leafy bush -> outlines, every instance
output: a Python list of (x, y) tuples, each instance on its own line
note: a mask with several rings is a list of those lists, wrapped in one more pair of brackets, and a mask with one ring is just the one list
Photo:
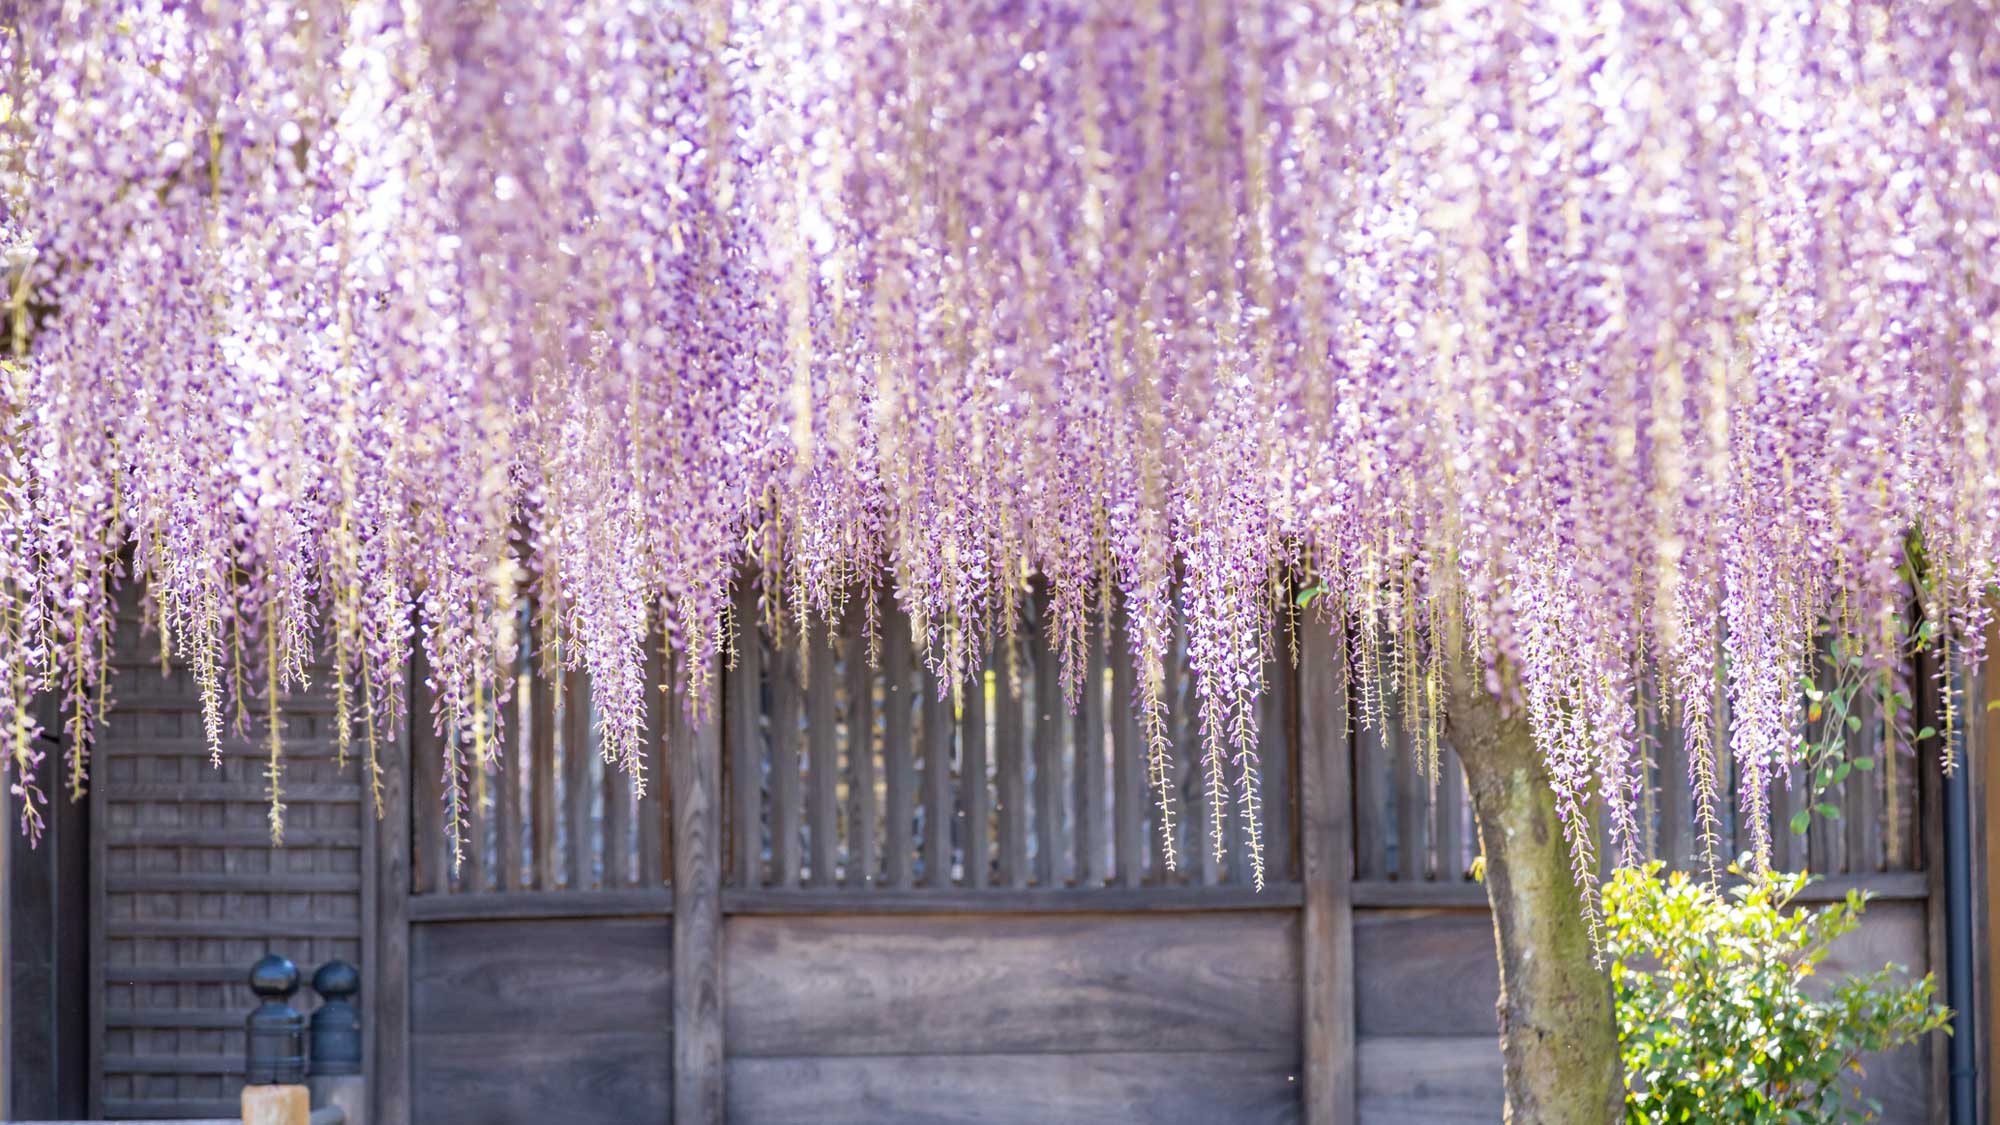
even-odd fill
[(1658, 863), (1619, 871), (1604, 890), (1603, 901), (1627, 1091), (1627, 1122), (1754, 1122), (1815, 1123), (1871, 1119), (1881, 1109), (1856, 1087), (1864, 1056), (1947, 1026), (1949, 1011), (1933, 1003), (1934, 980), (1900, 983), (1895, 965), (1822, 988), (1807, 986), (1834, 941), (1858, 927), (1865, 896), (1850, 891), (1845, 900), (1819, 909), (1792, 908), (1792, 901), (1809, 880), (1804, 874), (1753, 878), (1724, 897), (1706, 883), (1676, 871), (1662, 879)]

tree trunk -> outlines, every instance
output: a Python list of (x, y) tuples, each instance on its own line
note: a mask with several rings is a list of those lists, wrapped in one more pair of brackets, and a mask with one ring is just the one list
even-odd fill
[(1464, 765), (1485, 860), (1484, 881), (1492, 908), (1500, 973), (1499, 1024), (1504, 1063), (1505, 1121), (1517, 1125), (1606, 1125), (1622, 1115), (1622, 1083), (1609, 977), (1596, 967), (1580, 892), (1574, 881), (1548, 772), (1523, 713), (1504, 714), (1498, 700), (1486, 689), (1482, 669), (1463, 657), (1453, 669), (1445, 720), (1450, 742)]

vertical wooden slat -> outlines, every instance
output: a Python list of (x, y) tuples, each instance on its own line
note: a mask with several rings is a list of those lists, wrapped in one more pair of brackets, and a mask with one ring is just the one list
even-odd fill
[(409, 753), (416, 782), (414, 804), (415, 835), (413, 845), (416, 878), (414, 886), (418, 893), (446, 893), (450, 888), (452, 860), (450, 833), (445, 806), (447, 792), (442, 753), (443, 743), (434, 726), (433, 699), (428, 683), (429, 669), (421, 646), (417, 646), (411, 660), (412, 698), (409, 735)]
[(1388, 768), (1391, 748), (1386, 741), (1383, 720), (1369, 725), (1357, 720), (1354, 724), (1353, 744), (1355, 800), (1354, 820), (1356, 828), (1354, 841), (1356, 878), (1362, 880), (1385, 880), (1391, 875), (1387, 854), (1387, 846), (1392, 796), (1388, 784)]
[(602, 765), (600, 782), (603, 805), (603, 864), (602, 885), (606, 888), (620, 888), (631, 884), (631, 858), (633, 850), (633, 779), (613, 761), (604, 761)]
[(520, 890), (523, 885), (521, 844), (522, 836), (522, 776), (526, 765), (521, 752), (526, 740), (523, 725), (529, 712), (518, 678), (504, 710), (500, 766), (496, 780), (498, 787), (496, 829), (497, 888), (503, 891)]
[(590, 704), (586, 678), (581, 669), (565, 671), (563, 697), (560, 704), (562, 735), (561, 755), (564, 783), (565, 825), (568, 868), (568, 888), (587, 889), (593, 881), (595, 831), (591, 819), (590, 777), (594, 760), (590, 743)]
[(848, 619), (846, 659), (848, 754), (850, 770), (850, 795), (848, 864), (844, 882), (851, 886), (873, 886), (879, 875), (876, 836), (876, 748), (874, 710), (875, 673), (868, 661), (865, 610), (857, 602)]
[(558, 753), (556, 719), (556, 685), (543, 671), (540, 659), (531, 657), (530, 666), (530, 782), (533, 885), (541, 891), (553, 891), (558, 887), (556, 782)]
[(754, 583), (739, 580), (733, 592), (732, 617), (736, 627), (735, 665), (730, 671), (728, 690), (728, 751), (731, 765), (732, 807), (732, 839), (735, 850), (733, 872), (738, 886), (755, 887), (763, 885), (763, 740), (759, 724), (762, 711), (763, 648), (757, 618), (757, 597)]
[[(88, 1087), (86, 1101), (91, 1119), (103, 1118), (105, 1081), (106, 953), (105, 909), (88, 909), (89, 981), (86, 997), (87, 1015)], [(86, 796), (93, 829), (89, 832), (88, 903), (106, 904), (106, 879), (108, 863), (106, 785), (100, 782), (89, 785)], [(405, 868), (395, 886), (399, 893), (408, 894), (410, 872)], [(0, 935), (0, 952), (10, 952), (12, 929)], [(11, 958), (0, 962), (0, 973), (13, 973)], [(11, 897), (11, 884), (0, 885), (0, 898)], [(0, 831), (12, 831), (15, 822), (9, 821)], [(55, 723), (48, 723), (49, 729), (61, 729)], [(58, 771), (62, 766), (51, 763)]]
[(987, 764), (989, 759), (986, 694), (986, 661), (976, 661), (973, 673), (965, 688), (964, 718), (960, 737), (963, 757), (961, 784), (965, 797), (965, 815), (963, 823), (963, 842), (967, 883), (979, 889), (989, 884), (991, 859), (989, 843), (991, 828), (991, 803)]
[[(404, 732), (405, 745), (382, 747), (388, 759), (382, 763), (382, 818), (371, 826), (377, 836), (375, 889), (377, 936), (373, 958), (362, 967), (369, 980), (362, 999), (367, 1006), (364, 1043), (373, 1056), (369, 1075), (372, 1109), (369, 1120), (387, 1125), (409, 1125), (411, 1080), (409, 980), (410, 948), (408, 901), (412, 885), (411, 854), (412, 824), (410, 786), (413, 763), (406, 753), (411, 727)], [(420, 691), (413, 687), (409, 695), (414, 702)]]
[(1346, 1125), (1356, 1120), (1356, 1041), (1350, 892), (1351, 803), (1348, 719), (1338, 641), (1319, 622), (1302, 623), (1299, 673), (1300, 799), (1304, 920), (1303, 949), (1305, 982), (1304, 1121), (1309, 1125)]
[(1046, 887), (1062, 885), (1065, 864), (1059, 856), (1063, 839), (1063, 807), (1061, 721), (1064, 705), (1061, 696), (1059, 662), (1048, 613), (1049, 603), (1045, 597), (1037, 598), (1039, 614), (1033, 636), (1034, 670), (1034, 711), (1032, 755), (1036, 773), (1034, 819), (1036, 843), (1034, 866), (1036, 884)]
[(473, 892), (486, 891), (488, 839), (492, 810), (488, 807), (494, 796), (496, 784), (489, 763), (480, 761), (480, 747), (468, 745), (464, 755), (466, 770), (464, 794), (465, 820), (463, 827), (463, 858), (455, 881), (459, 890)]
[(1392, 754), (1396, 791), (1397, 840), (1398, 844), (1397, 876), (1400, 881), (1420, 881), (1426, 879), (1429, 871), (1426, 823), (1429, 801), (1429, 779), (1424, 776), (1419, 760), (1418, 733), (1404, 728), (1400, 714), (1401, 700), (1396, 699), (1385, 722), (1388, 732), (1387, 743)]
[(1264, 855), (1267, 881), (1289, 881), (1293, 876), (1293, 835), (1291, 825), (1290, 733), (1287, 720), (1292, 704), (1292, 673), (1289, 623), (1281, 618), (1274, 644), (1273, 658), (1263, 666), (1264, 689), (1259, 699), (1257, 744)]
[[(721, 1125), (724, 1105), (723, 1004), (721, 967), (722, 925), (720, 890), (720, 725), (712, 717), (695, 726), (688, 723), (685, 707), (673, 706), (671, 759), (672, 785), (674, 911), (672, 921), (673, 1066), (673, 1120), (679, 1125)], [(724, 674), (719, 666), (712, 668), (708, 683), (719, 683)], [(752, 742), (740, 732), (731, 732), (736, 741)], [(714, 706), (700, 708), (704, 715), (714, 715)]]
[[(835, 880), (837, 857), (836, 834), (839, 781), (837, 766), (835, 668), (838, 650), (830, 631), (822, 635), (808, 655), (807, 718), (808, 772), (811, 883), (816, 886), (832, 886)], [(807, 643), (802, 637), (800, 647), (805, 650)]]
[(1688, 870), (1694, 862), (1692, 800), (1684, 734), (1677, 724), (1669, 722), (1666, 715), (1657, 713), (1650, 717), (1650, 729), (1657, 758), (1656, 787), (1659, 792), (1659, 857), (1673, 869)]
[(912, 756), (912, 671), (910, 622), (885, 594), (883, 671), (884, 741), (885, 768), (884, 823), (886, 859), (884, 883), (897, 889), (911, 887), (913, 872), (913, 823), (912, 806), (915, 784)]
[(1118, 884), (1128, 887), (1138, 886), (1144, 875), (1147, 848), (1151, 840), (1147, 829), (1150, 803), (1146, 782), (1145, 755), (1134, 704), (1136, 686), (1125, 615), (1122, 608), (1114, 617), (1109, 659), (1113, 668), (1110, 704), (1115, 813), (1114, 826), (1115, 873)]
[(1027, 856), (1028, 820), (1028, 794), (1024, 712), (1028, 690), (1016, 691), (1009, 672), (1010, 659), (999, 648), (1009, 642), (1004, 639), (997, 643), (994, 664), (996, 671), (994, 727), (998, 813), (997, 837), (1000, 851), (1000, 879), (1004, 885), (1016, 888), (1028, 886), (1030, 872)]
[(1851, 772), (1846, 784), (1847, 802), (1845, 810), (1847, 851), (1845, 870), (1853, 874), (1869, 874), (1881, 870), (1880, 825), (1882, 805), (1881, 780), (1883, 776), (1880, 748), (1880, 733), (1878, 725), (1864, 720), (1861, 731), (1851, 736), (1849, 760), (1867, 757), (1875, 768)]
[(1079, 885), (1100, 886), (1106, 881), (1108, 870), (1106, 851), (1110, 836), (1107, 815), (1107, 752), (1105, 738), (1105, 637), (1103, 629), (1089, 629), (1082, 690), (1074, 727), (1077, 814), (1077, 878)]
[(1436, 805), (1433, 812), (1436, 840), (1435, 879), (1440, 882), (1458, 882), (1464, 879), (1467, 863), (1464, 853), (1466, 793), (1463, 769), (1455, 752), (1447, 745), (1440, 748)]
[(950, 695), (940, 698), (944, 686), (926, 663), (921, 676), (922, 750), (924, 798), (923, 862), (925, 886), (948, 887), (952, 881), (956, 811), (953, 788), (952, 767), (954, 725)]
[[(645, 793), (636, 799), (637, 884), (644, 888), (658, 887), (664, 882), (671, 863), (670, 857), (671, 823), (663, 823), (666, 807), (661, 791), (669, 786), (671, 766), (667, 756), (667, 740), (664, 733), (670, 699), (662, 693), (666, 675), (662, 651), (663, 638), (656, 634), (649, 643), (645, 669), (646, 728), (645, 733)], [(720, 721), (720, 715), (710, 715), (709, 721)]]
[(771, 693), (770, 724), (770, 776), (772, 885), (784, 887), (796, 886), (800, 873), (800, 844), (801, 808), (799, 715), (801, 711), (800, 642), (774, 644), (767, 655)]

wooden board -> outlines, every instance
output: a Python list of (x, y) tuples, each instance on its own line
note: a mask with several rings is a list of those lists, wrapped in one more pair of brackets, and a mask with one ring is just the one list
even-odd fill
[(413, 927), (411, 1049), (415, 1073), (411, 1119), (420, 1122), (626, 1122), (635, 1106), (645, 1106), (647, 1117), (659, 1121), (670, 1103), (672, 1002), (669, 923), (664, 919), (606, 919), (424, 923)]
[(1119, 1053), (732, 1059), (729, 1065), (729, 1119), (732, 1125), (775, 1125), (793, 1122), (816, 1125), (922, 1125), (1045, 1125), (1052, 1122), (1131, 1123), (1149, 1125), (1277, 1125), (1298, 1120), (1296, 1059), (1287, 1052), (1243, 1052), (1170, 1054)]
[(1297, 915), (1273, 912), (1135, 918), (1114, 915), (732, 918), (726, 926), (726, 1045), (729, 1056), (998, 1053), (1142, 1050), (1217, 1051), (1250, 1049), (1296, 1051), (1301, 1021)]

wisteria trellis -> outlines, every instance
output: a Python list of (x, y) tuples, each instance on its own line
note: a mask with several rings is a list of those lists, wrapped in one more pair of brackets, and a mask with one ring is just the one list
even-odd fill
[[(812, 630), (887, 571), (948, 684), (1017, 618), (1030, 574), (1045, 577), (1068, 662), (1114, 597), (1126, 613), (1157, 777), (1163, 773), (1161, 662), (1175, 612), (1186, 614), (1209, 780), (1255, 825), (1254, 703), (1271, 620), (1309, 582), (1357, 629), (1361, 694), (1378, 709), (1388, 680), (1421, 712), (1460, 633), (1529, 712), (1562, 797), (1580, 872), (1595, 845), (1577, 810), (1597, 790), (1629, 839), (1641, 671), (1655, 667), (1697, 741), (1725, 682), (1732, 752), (1754, 793), (1799, 741), (1798, 676), (1827, 621), (1887, 665), (1902, 639), (1908, 557), (1920, 535), (1931, 616), (1975, 644), (2000, 550), (2000, 15), (1980, 0), (1679, 0), (1667, 3), (1297, 0), (687, 0), (106, 0), (0, 4), (0, 233), (9, 344), (0, 389), (0, 671), (12, 782), (32, 833), (47, 784), (30, 696), (53, 690), (68, 702), (66, 787), (83, 786), (120, 576), (144, 579), (164, 645), (194, 671), (211, 740), (324, 657), (338, 670), (343, 726), (372, 747), (397, 721), (411, 647), (427, 655), (454, 809), (465, 761), (489, 754), (525, 590), (594, 681), (604, 751), (640, 774), (647, 640), (661, 627), (696, 678), (732, 643), (725, 588), (745, 562), (761, 566), (774, 625)], [(1704, 745), (1691, 782), (1711, 809), (1717, 782)], [(270, 741), (275, 832), (283, 762)]]

